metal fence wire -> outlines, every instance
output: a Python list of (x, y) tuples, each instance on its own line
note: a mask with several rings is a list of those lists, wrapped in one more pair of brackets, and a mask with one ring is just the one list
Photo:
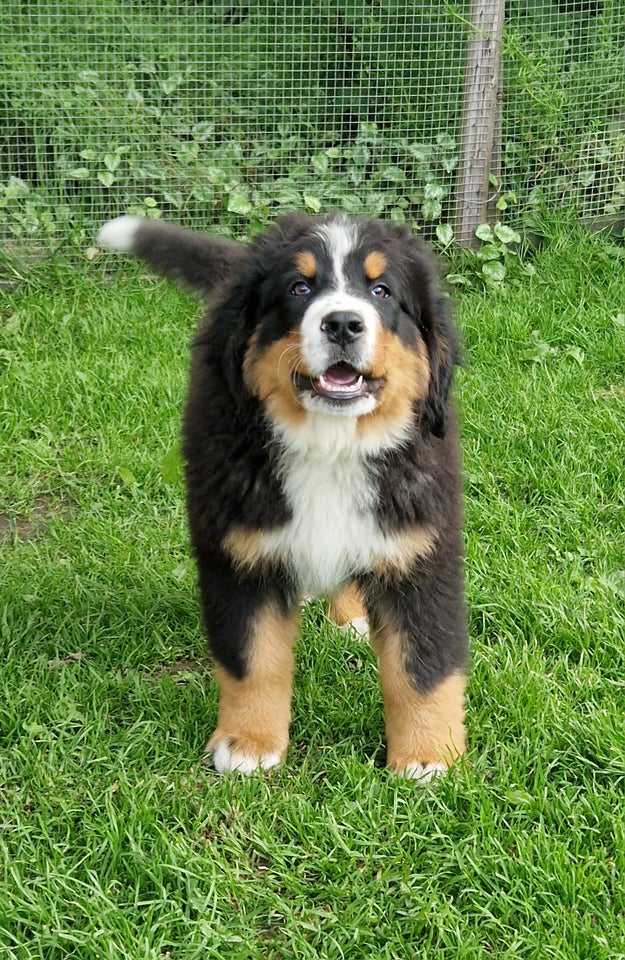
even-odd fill
[[(291, 0), (282, 4), (253, 0), (6, 0), (0, 11), (0, 244), (5, 252), (48, 241), (86, 243), (100, 222), (123, 211), (163, 216), (237, 235), (253, 232), (284, 210), (296, 208), (317, 212), (334, 208), (409, 221), (426, 235), (446, 239), (472, 201), (462, 176), (466, 163), (467, 102), (479, 0), (412, 4), (399, 0)], [(501, 56), (494, 116), (487, 116), (483, 103), (473, 103), (474, 151), (489, 123), (495, 128), (488, 159), (488, 216), (520, 221), (536, 209), (565, 207), (584, 219), (610, 218), (621, 223), (625, 212), (625, 9), (621, 0), (508, 0), (497, 57)], [(504, 0), (484, 0), (499, 9)]]

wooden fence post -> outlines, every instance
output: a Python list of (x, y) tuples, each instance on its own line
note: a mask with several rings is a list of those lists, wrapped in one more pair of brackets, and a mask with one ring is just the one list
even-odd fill
[(498, 124), (497, 119), (500, 108), (500, 68), (505, 0), (472, 0), (470, 34), (465, 77), (459, 172), (457, 183), (457, 211), (454, 230), (457, 241), (465, 246), (476, 246), (475, 231), (479, 224), (489, 220), (488, 200), (491, 166), (499, 148), (493, 146)]

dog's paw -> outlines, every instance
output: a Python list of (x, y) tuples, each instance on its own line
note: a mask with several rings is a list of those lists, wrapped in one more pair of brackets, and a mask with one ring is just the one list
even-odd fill
[(342, 633), (346, 633), (353, 632), (358, 636), (366, 639), (369, 635), (370, 631), (368, 618), (364, 616), (360, 617), (356, 617), (338, 626)]
[(212, 755), (212, 762), (217, 772), (222, 773), (236, 771), (248, 776), (258, 770), (266, 770), (279, 766), (283, 759), (286, 748), (282, 748), (277, 744), (269, 744), (252, 737), (229, 737), (216, 734), (211, 737), (205, 750)]
[(397, 775), (403, 778), (418, 781), (419, 784), (424, 784), (428, 782), (439, 778), (448, 772), (448, 767), (442, 762), (428, 763), (412, 762), (407, 764), (401, 769), (396, 770)]

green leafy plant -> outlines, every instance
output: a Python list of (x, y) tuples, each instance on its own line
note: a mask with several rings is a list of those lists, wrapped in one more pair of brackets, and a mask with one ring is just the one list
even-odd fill
[(521, 252), (522, 238), (520, 232), (498, 221), (492, 226), (486, 223), (479, 225), (476, 231), (476, 238), (482, 242), (476, 250), (462, 250), (459, 255), (462, 269), (450, 273), (447, 278), (448, 282), (458, 285), (481, 285), (486, 288), (497, 288), (508, 282), (531, 276), (536, 272), (533, 265), (524, 259)]

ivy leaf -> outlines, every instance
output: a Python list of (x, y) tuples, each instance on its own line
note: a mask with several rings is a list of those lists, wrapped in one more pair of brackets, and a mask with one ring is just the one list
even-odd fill
[(321, 210), (321, 202), (318, 198), (311, 195), (304, 194), (304, 201), (305, 207), (309, 210), (314, 213), (319, 213)]
[(442, 208), (441, 204), (438, 200), (429, 198), (423, 201), (421, 208), (424, 219), (429, 220), (436, 220), (440, 218), (442, 212)]
[(246, 194), (239, 192), (234, 192), (230, 194), (227, 205), (228, 212), (234, 213), (242, 216), (246, 216), (250, 214), (252, 210), (252, 205)]
[(501, 223), (497, 223), (494, 228), (494, 234), (503, 244), (517, 243), (521, 243), (521, 237), (519, 233), (511, 228)]
[(503, 263), (499, 261), (494, 260), (486, 262), (482, 265), (482, 273), (491, 283), (501, 283), (504, 281), (506, 274), (506, 269)]
[(444, 247), (448, 247), (453, 242), (454, 236), (454, 232), (452, 226), (449, 224), (438, 224), (436, 228), (436, 235), (438, 240)]
[(108, 188), (112, 186), (115, 181), (115, 177), (113, 172), (106, 170), (108, 171), (103, 171), (97, 174), (98, 181)]
[(488, 224), (480, 224), (475, 231), (475, 236), (479, 239), (485, 242), (491, 242), (494, 240), (494, 236), (493, 232), (491, 228)]
[(121, 162), (121, 157), (119, 153), (108, 153), (103, 156), (104, 164), (108, 171), (115, 172), (119, 166)]

